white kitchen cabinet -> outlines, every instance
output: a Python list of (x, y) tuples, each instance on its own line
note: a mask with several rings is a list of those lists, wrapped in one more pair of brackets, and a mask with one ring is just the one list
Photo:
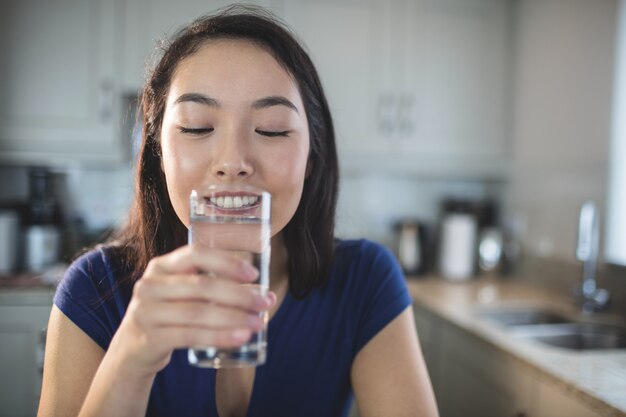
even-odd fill
[[(269, 8), (285, 19), (306, 45), (319, 71), (335, 122), (339, 152), (344, 172), (381, 172), (415, 174), (501, 176), (507, 164), (508, 85), (510, 76), (509, 41), (512, 26), (509, 22), (510, 0), (252, 0), (256, 4)], [(0, 18), (0, 53), (7, 58), (0, 72), (0, 89), (5, 100), (0, 100), (0, 162), (44, 163), (55, 162), (113, 162), (127, 159), (129, 151), (121, 133), (122, 97), (138, 93), (159, 41), (190, 20), (229, 4), (230, 0), (110, 0), (26, 0), (6, 3)]]
[(404, 155), (409, 155), (417, 164), (422, 163), (434, 171), (500, 175), (507, 164), (508, 151), (509, 87), (511, 79), (511, 53), (512, 37), (511, 2), (499, 0), (407, 0), (397, 12), (394, 20), (400, 22), (403, 28), (397, 37), (401, 56), (393, 78), (401, 80), (402, 87), (397, 96), (399, 111), (397, 127), (392, 136)]
[(32, 293), (28, 291), (23, 293), (0, 293), (0, 367), (1, 371), (0, 386), (0, 417), (30, 417), (36, 415), (41, 390), (44, 344), (44, 336), (52, 304), (52, 293), (47, 291)]
[[(123, 51), (123, 60), (122, 83), (124, 91), (131, 94), (139, 91), (145, 79), (146, 70), (150, 68), (153, 61), (159, 54), (158, 48), (161, 41), (165, 40), (186, 24), (203, 15), (209, 14), (234, 2), (229, 0), (125, 0), (124, 23), (125, 40), (122, 47)], [(270, 0), (254, 0), (245, 3), (271, 7)]]
[(329, 1), (282, 0), (278, 9), (307, 46), (320, 73), (334, 118), (341, 162), (346, 171), (365, 172), (380, 171), (422, 174), (501, 177), (507, 164), (508, 118), (511, 28), (510, 21), (510, 2), (498, 0), (369, 0), (363, 1), (351, 0)]
[(118, 129), (119, 120), (118, 85), (116, 78), (118, 63), (116, 45), (119, 0), (24, 0), (4, 3), (0, 15), (0, 55), (4, 57), (0, 75), (0, 89), (2, 96), (0, 103), (0, 162), (26, 164), (111, 163), (121, 162), (125, 155)]

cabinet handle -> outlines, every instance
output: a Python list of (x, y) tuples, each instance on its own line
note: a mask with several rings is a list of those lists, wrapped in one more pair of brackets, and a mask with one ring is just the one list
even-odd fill
[(102, 81), (100, 86), (99, 103), (99, 110), (100, 118), (102, 122), (108, 122), (112, 114), (113, 102), (113, 85), (112, 80), (106, 79)]
[(381, 95), (378, 101), (377, 116), (379, 131), (385, 136), (391, 137), (395, 135), (404, 136), (409, 136), (413, 134), (415, 130), (416, 108), (416, 101), (414, 96), (410, 94), (401, 94), (387, 93)]
[(415, 99), (413, 95), (408, 94), (404, 94), (400, 96), (399, 101), (397, 108), (397, 116), (399, 127), (400, 134), (409, 136), (413, 133), (415, 128), (413, 119), (413, 115), (415, 111)]
[(395, 121), (396, 115), (394, 109), (396, 106), (394, 95), (391, 93), (385, 93), (379, 97), (377, 109), (377, 118), (379, 131), (385, 136), (392, 136), (395, 131)]

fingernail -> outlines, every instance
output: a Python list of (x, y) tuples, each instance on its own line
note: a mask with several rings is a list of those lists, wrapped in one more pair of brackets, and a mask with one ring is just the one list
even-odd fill
[(275, 304), (277, 300), (277, 297), (275, 293), (271, 291), (269, 291), (265, 296), (265, 300), (267, 301), (270, 306)]
[(247, 277), (251, 279), (256, 278), (258, 275), (258, 270), (255, 268), (250, 264), (246, 262), (243, 262), (243, 270), (246, 276)]

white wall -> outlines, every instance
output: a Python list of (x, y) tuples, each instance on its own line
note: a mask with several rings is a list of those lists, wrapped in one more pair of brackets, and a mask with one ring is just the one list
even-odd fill
[(626, 0), (620, 0), (617, 57), (615, 79), (615, 85), (612, 132), (610, 158), (610, 170), (608, 204), (608, 220), (612, 227), (607, 231), (606, 248), (606, 259), (611, 262), (626, 265), (626, 214), (626, 116), (626, 68)]
[(337, 236), (344, 238), (367, 238), (375, 240), (392, 247), (394, 238), (393, 225), (400, 220), (413, 219), (424, 223), (432, 229), (436, 228), (442, 200), (449, 197), (473, 199), (491, 199), (500, 203), (503, 190), (503, 183), (498, 181), (462, 180), (427, 178), (417, 178), (412, 176), (382, 175), (373, 174), (356, 176), (348, 175), (341, 178), (340, 190), (337, 211)]
[(606, 196), (611, 119), (611, 109), (617, 9), (617, 0), (518, 0), (517, 7), (513, 132), (513, 157), (511, 181), (506, 198), (507, 211), (517, 217), (522, 227), (524, 247), (530, 254), (574, 261), (578, 210), (585, 199), (594, 199), (604, 214)]

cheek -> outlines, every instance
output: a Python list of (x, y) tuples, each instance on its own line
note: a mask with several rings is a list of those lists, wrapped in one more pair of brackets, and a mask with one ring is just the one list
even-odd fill
[(164, 138), (162, 145), (162, 165), (168, 192), (173, 207), (180, 220), (187, 226), (189, 222), (188, 217), (189, 205), (188, 201), (189, 195), (193, 187), (198, 181), (197, 177), (203, 162), (197, 156), (191, 157), (189, 152), (187, 152), (179, 146), (173, 146), (171, 141)]
[(291, 219), (297, 210), (301, 198), (305, 177), (308, 154), (309, 152), (297, 151), (286, 153), (279, 158), (273, 160), (282, 162), (271, 164), (271, 177), (275, 179), (274, 185), (276, 193), (273, 203), (272, 218), (273, 228), (275, 232), (282, 230)]
[(293, 146), (282, 150), (275, 155), (267, 160), (272, 162), (267, 166), (272, 173), (272, 177), (283, 184), (283, 187), (292, 191), (296, 188), (301, 188), (305, 178), (307, 166), (308, 154), (308, 146)]

